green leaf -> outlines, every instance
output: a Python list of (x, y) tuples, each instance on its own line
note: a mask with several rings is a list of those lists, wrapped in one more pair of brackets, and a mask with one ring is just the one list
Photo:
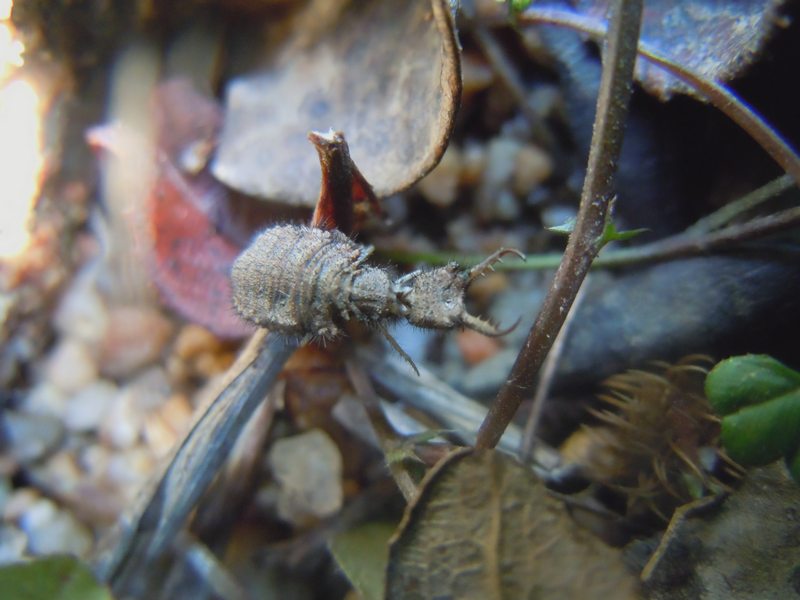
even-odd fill
[(396, 524), (385, 522), (369, 522), (338, 534), (330, 541), (330, 550), (339, 566), (344, 572), (353, 586), (364, 600), (382, 600), (385, 586), (385, 574), (388, 561), (388, 541), (396, 529)]
[(25, 563), (13, 564), (0, 568), (0, 597), (17, 600), (112, 600), (112, 596), (108, 589), (97, 582), (88, 568), (76, 558), (68, 556), (53, 556)]
[(608, 220), (600, 237), (597, 242), (598, 247), (602, 247), (613, 241), (625, 241), (637, 236), (649, 230), (645, 228), (641, 228), (629, 230), (618, 230), (612, 220)]
[(722, 421), (721, 440), (730, 457), (744, 465), (764, 465), (788, 454), (793, 454), (800, 443), (800, 388), (785, 395), (754, 405), (746, 407), (733, 414), (725, 416)]
[(509, 0), (509, 5), (511, 12), (515, 14), (524, 11), (531, 4), (532, 0)]
[(574, 229), (576, 223), (576, 219), (574, 217), (569, 219), (562, 224), (546, 228), (550, 231), (554, 233), (564, 235), (568, 235), (572, 233)]
[(718, 363), (707, 376), (705, 384), (706, 395), (717, 413), (721, 415), (728, 415), (743, 407), (760, 403), (771, 398), (781, 396), (792, 390), (800, 390), (800, 373), (789, 368), (768, 355), (743, 355), (729, 358)]

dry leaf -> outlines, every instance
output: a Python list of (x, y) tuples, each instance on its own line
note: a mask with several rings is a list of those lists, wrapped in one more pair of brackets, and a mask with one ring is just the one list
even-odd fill
[(453, 452), (427, 475), (416, 502), (409, 506), (395, 538), (391, 541), (387, 583), (387, 598), (456, 598), (460, 599), (573, 598), (636, 598), (636, 578), (624, 568), (619, 551), (607, 546), (572, 521), (561, 503), (548, 495), (542, 483), (509, 456), (495, 451), (475, 451), (467, 449)]
[[(641, 41), (708, 80), (725, 82), (737, 76), (757, 58), (764, 44), (773, 33), (779, 21), (778, 10), (783, 0), (772, 0), (765, 2), (743, 2), (736, 0), (686, 0), (679, 2), (668, 0), (649, 0), (645, 4), (642, 23)], [(675, 93), (694, 94), (693, 90), (662, 69), (640, 59), (636, 66), (636, 77), (650, 93), (664, 100), (668, 99)], [(609, 4), (608, 0), (580, 0), (574, 3), (574, 11), (605, 20)]]
[[(225, 124), (212, 171), (222, 182), (247, 194), (309, 207), (316, 203), (320, 178), (319, 166), (306, 137), (310, 130), (324, 131), (333, 127), (346, 133), (353, 159), (381, 197), (412, 185), (436, 165), (444, 151), (452, 127), (461, 89), (458, 48), (448, 2), (441, 0), (430, 2), (386, 0), (372, 2), (352, 2), (338, 11), (325, 11), (332, 22), (306, 47), (309, 32), (302, 30), (282, 49), (271, 70), (232, 81), (227, 91)], [(314, 2), (308, 10), (318, 10)]]
[(800, 592), (800, 488), (791, 481), (780, 464), (750, 471), (741, 488), (721, 505), (702, 500), (685, 506), (677, 511), (660, 545), (642, 573), (647, 598), (657, 599), (703, 598), (709, 600), (736, 599), (793, 598)]

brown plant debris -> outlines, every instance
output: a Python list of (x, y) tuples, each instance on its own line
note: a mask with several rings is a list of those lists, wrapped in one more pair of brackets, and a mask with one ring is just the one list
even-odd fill
[(719, 491), (725, 487), (708, 469), (718, 467), (720, 454), (718, 447), (719, 423), (703, 393), (703, 387), (708, 361), (705, 357), (689, 356), (673, 365), (658, 363), (653, 371), (633, 370), (613, 376), (603, 384), (609, 391), (599, 397), (610, 408), (592, 412), (601, 422), (597, 425), (584, 427), (569, 438), (561, 448), (566, 462), (578, 464), (582, 473), (591, 480), (601, 483), (620, 493), (626, 499), (626, 514), (631, 518), (651, 511), (667, 521), (676, 507), (707, 494)]
[(549, 496), (544, 487), (529, 471), (502, 452), (462, 449), (451, 454), (430, 472), (422, 484), (418, 498), (408, 508), (395, 538), (391, 541), (387, 581), (387, 599), (448, 598), (470, 599), (529, 598), (634, 598), (637, 585), (634, 578), (624, 567), (618, 550), (608, 547), (572, 521), (561, 503)]

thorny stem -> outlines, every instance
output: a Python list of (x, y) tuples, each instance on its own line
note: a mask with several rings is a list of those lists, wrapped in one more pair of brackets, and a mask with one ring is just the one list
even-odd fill
[(500, 390), (478, 432), (476, 448), (494, 448), (523, 400), (529, 394), (535, 378), (565, 319), (594, 258), (599, 250), (598, 241), (608, 220), (613, 194), (613, 177), (622, 145), (623, 131), (630, 95), (642, 10), (642, 0), (615, 0), (611, 6), (611, 21), (603, 57), (603, 68), (592, 140), (580, 206), (574, 230), (570, 236), (564, 255), (538, 316), (518, 356), (506, 382)]
[[(800, 156), (754, 111), (723, 85), (708, 79), (686, 67), (675, 62), (643, 42), (638, 42), (638, 54), (646, 60), (661, 67), (691, 87), (748, 133), (793, 179), (800, 187)], [(596, 19), (565, 10), (532, 6), (518, 15), (518, 22), (529, 24), (551, 24), (568, 27), (598, 39), (604, 38), (605, 26)]]

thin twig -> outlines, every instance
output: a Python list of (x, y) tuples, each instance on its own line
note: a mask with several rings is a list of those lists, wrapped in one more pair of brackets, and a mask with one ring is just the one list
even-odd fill
[[(792, 178), (800, 187), (800, 157), (761, 117), (724, 85), (708, 79), (688, 68), (675, 62), (640, 40), (638, 44), (638, 54), (647, 61), (659, 66), (688, 85), (747, 132)], [(518, 15), (518, 22), (528, 24), (551, 24), (567, 27), (584, 33), (596, 39), (602, 39), (606, 34), (604, 24), (597, 19), (573, 12), (552, 8), (540, 8), (534, 5)]]
[[(350, 359), (345, 362), (349, 379), (356, 393), (361, 400), (385, 456), (389, 455), (391, 451), (402, 444), (402, 440), (396, 433), (387, 419), (381, 407), (379, 399), (366, 372), (355, 360)], [(400, 462), (394, 461), (388, 461), (389, 470), (405, 500), (410, 503), (416, 496), (417, 488), (413, 478)]]
[(683, 232), (688, 235), (701, 235), (725, 226), (737, 217), (788, 190), (796, 186), (789, 175), (784, 174), (747, 194), (726, 204), (712, 213), (701, 218)]
[(614, 0), (611, 9), (611, 23), (603, 57), (603, 68), (597, 105), (597, 111), (585, 180), (577, 219), (562, 260), (536, 320), (506, 382), (499, 392), (478, 432), (476, 448), (494, 448), (512, 419), (524, 397), (530, 393), (534, 380), (564, 321), (595, 256), (599, 250), (598, 243), (607, 221), (613, 197), (613, 177), (620, 153), (631, 88), (641, 18), (642, 0)]
[(546, 400), (557, 371), (557, 367), (564, 348), (567, 334), (571, 323), (584, 296), (586, 287), (582, 285), (557, 336), (543, 364), (524, 431), (519, 450), (519, 457), (522, 463), (527, 463), (531, 459), (537, 434), (538, 427)]

